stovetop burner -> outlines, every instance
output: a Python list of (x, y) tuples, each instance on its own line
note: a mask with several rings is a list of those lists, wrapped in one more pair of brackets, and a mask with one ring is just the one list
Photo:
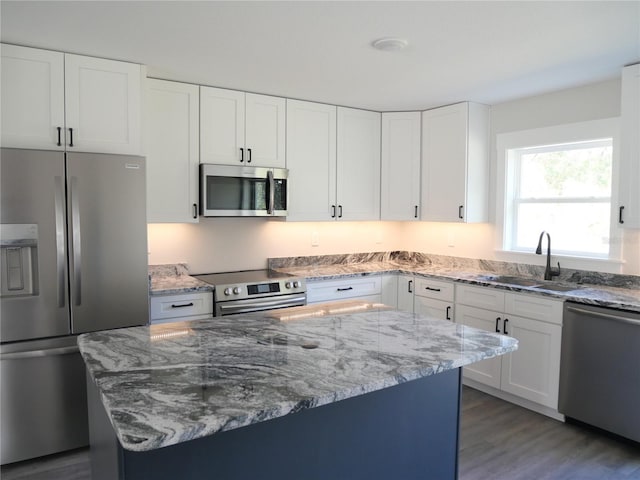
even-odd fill
[(193, 276), (205, 282), (215, 286), (222, 285), (226, 285), (235, 284), (233, 285), (260, 283), (264, 282), (275, 281), (286, 278), (292, 278), (293, 275), (272, 270), (263, 269), (259, 270), (249, 270), (232, 272), (214, 273), (210, 274), (194, 275)]

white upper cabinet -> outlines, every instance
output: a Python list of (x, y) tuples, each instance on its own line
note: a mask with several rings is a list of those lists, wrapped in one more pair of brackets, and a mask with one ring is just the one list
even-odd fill
[(631, 228), (640, 228), (640, 174), (640, 63), (623, 68), (622, 87), (621, 112), (622, 121), (621, 144), (621, 155), (619, 193), (619, 202), (618, 221), (622, 227)]
[(2, 58), (1, 79), (2, 147), (64, 150), (64, 53), (2, 44), (1, 48)]
[(449, 222), (485, 222), (488, 218), (488, 153), (490, 110), (488, 106), (467, 102), (426, 111), (422, 113), (422, 172), (421, 219), (426, 221)]
[(195, 85), (152, 79), (148, 79), (146, 91), (146, 108), (145, 135), (147, 162), (147, 222), (152, 223), (168, 222), (181, 223), (198, 223), (199, 115), (199, 87)]
[(249, 160), (253, 166), (259, 166), (285, 168), (286, 162), (285, 148), (286, 108), (286, 102), (284, 98), (247, 93), (245, 101), (246, 112), (245, 123), (245, 143)]
[(4, 147), (9, 147), (123, 154), (141, 154), (141, 94), (143, 70), (140, 65), (122, 62), (2, 44), (2, 142)]
[(75, 151), (121, 154), (141, 154), (141, 103), (142, 73), (140, 65), (110, 60), (65, 54), (65, 86), (67, 146)]
[(412, 220), (418, 220), (419, 216), (420, 192), (420, 170), (421, 116), (420, 112), (401, 112), (397, 113), (382, 113), (381, 166), (381, 219), (393, 221)]
[(244, 145), (245, 111), (245, 92), (200, 86), (200, 163), (231, 164), (244, 164), (247, 159)]
[(315, 221), (332, 220), (332, 205), (335, 206), (336, 190), (336, 106), (295, 100), (287, 100), (287, 133), (286, 137), (287, 153), (287, 167), (289, 171), (289, 206), (287, 220), (300, 221)]
[(256, 166), (285, 168), (285, 156), (286, 100), (282, 98), (203, 86), (200, 91), (200, 163)]
[(381, 113), (342, 107), (337, 107), (337, 194), (336, 217), (341, 220), (380, 220), (380, 145)]
[(380, 113), (287, 99), (287, 165), (290, 183), (288, 220), (309, 221), (338, 220), (379, 220), (380, 199)]

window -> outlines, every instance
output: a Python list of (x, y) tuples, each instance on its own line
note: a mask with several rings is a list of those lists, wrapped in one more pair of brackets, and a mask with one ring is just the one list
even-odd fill
[(607, 122), (602, 121), (507, 134), (498, 139), (499, 157), (502, 165), (505, 182), (503, 202), (503, 250), (534, 253), (540, 233), (545, 230), (551, 234), (553, 254), (608, 259), (618, 256), (618, 252), (611, 240), (612, 223), (611, 219), (614, 161), (614, 135)]

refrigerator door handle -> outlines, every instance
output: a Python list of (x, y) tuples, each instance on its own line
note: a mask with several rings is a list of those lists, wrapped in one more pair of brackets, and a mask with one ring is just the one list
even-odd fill
[(68, 347), (64, 347), (49, 349), (43, 349), (39, 350), (8, 353), (1, 354), (0, 357), (1, 360), (12, 360), (43, 357), (57, 355), (62, 355), (71, 354), (79, 352), (79, 348), (76, 346), (70, 346)]
[(62, 177), (56, 176), (54, 179), (55, 184), (54, 195), (55, 217), (56, 254), (57, 288), (58, 307), (65, 307), (66, 288), (65, 275), (65, 264), (66, 260), (65, 247), (65, 216), (63, 198), (63, 186)]
[(74, 176), (71, 179), (71, 200), (72, 222), (72, 238), (73, 260), (73, 268), (74, 304), (77, 306), (81, 305), (81, 279), (82, 275), (81, 262), (81, 237), (78, 183), (78, 178)]

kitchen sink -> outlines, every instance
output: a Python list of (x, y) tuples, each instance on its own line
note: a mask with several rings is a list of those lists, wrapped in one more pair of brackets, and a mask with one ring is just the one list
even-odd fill
[(495, 282), (514, 285), (523, 286), (537, 286), (541, 284), (541, 281), (536, 279), (523, 277), (503, 275), (484, 275), (478, 278), (481, 278), (479, 279)]
[(555, 284), (546, 284), (542, 283), (544, 284), (533, 285), (532, 288), (544, 290), (554, 291), (561, 292), (566, 292), (570, 291), (577, 290), (581, 287), (569, 285)]
[(511, 285), (514, 285), (528, 287), (536, 289), (559, 292), (566, 292), (579, 289), (580, 287), (573, 285), (568, 285), (559, 283), (549, 282), (543, 280), (532, 278), (507, 275), (483, 275), (479, 277), (482, 281), (483, 280)]

